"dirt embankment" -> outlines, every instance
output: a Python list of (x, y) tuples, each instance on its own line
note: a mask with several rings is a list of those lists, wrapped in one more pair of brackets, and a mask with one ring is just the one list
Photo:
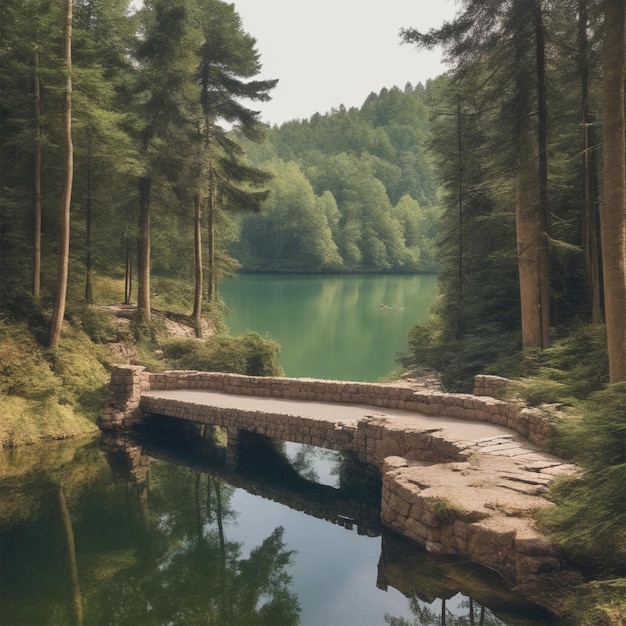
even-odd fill
[[(151, 309), (151, 318), (163, 327), (167, 335), (176, 338), (200, 338), (205, 339), (214, 335), (216, 331), (211, 321), (203, 318), (198, 327), (190, 317), (182, 314), (155, 309)], [(137, 308), (133, 305), (115, 304), (117, 305), (94, 305), (94, 309), (104, 311), (112, 315), (114, 319), (114, 324), (118, 331), (118, 337), (131, 337), (129, 328), (130, 324), (136, 313)], [(108, 344), (109, 349), (116, 360), (131, 364), (137, 360), (137, 349), (131, 341), (117, 341)]]

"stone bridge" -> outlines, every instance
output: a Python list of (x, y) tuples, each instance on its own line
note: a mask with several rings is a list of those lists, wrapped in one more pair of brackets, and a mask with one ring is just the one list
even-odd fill
[[(245, 466), (232, 467), (221, 457), (208, 453), (202, 455), (186, 453), (142, 437), (139, 441), (133, 436), (129, 437), (123, 434), (111, 435), (103, 434), (100, 447), (109, 454), (110, 461), (125, 479), (138, 484), (147, 482), (147, 469), (152, 459), (190, 468), (197, 473), (209, 473), (213, 476), (221, 478), (231, 486), (243, 489), (247, 492), (278, 503), (311, 516), (351, 530), (356, 527), (358, 534), (372, 537), (381, 535), (382, 526), (380, 518), (380, 492), (372, 493), (371, 486), (380, 482), (372, 478), (368, 489), (362, 489), (362, 467), (350, 467), (348, 473), (361, 470), (359, 484), (352, 484), (350, 480), (340, 479), (338, 487), (317, 483), (301, 476), (283, 455), (274, 448), (265, 451), (262, 462), (267, 465), (269, 452), (271, 465), (280, 464), (280, 472), (273, 472), (269, 478), (264, 472), (259, 470), (250, 452), (243, 453)], [(349, 459), (343, 459), (342, 468), (344, 463), (350, 463)]]
[(453, 394), (429, 390), (414, 390), (400, 385), (248, 376), (210, 372), (181, 372), (148, 373), (142, 367), (124, 366), (112, 371), (109, 400), (100, 418), (103, 430), (128, 430), (158, 414), (226, 429), (229, 452), (236, 451), (241, 430), (277, 439), (350, 452), (360, 461), (377, 468), (382, 475), (381, 520), (384, 525), (435, 552), (461, 555), (498, 571), (512, 587), (552, 610), (580, 576), (569, 568), (561, 552), (535, 529), (531, 512), (551, 505), (543, 495), (553, 477), (576, 469), (547, 451), (552, 433), (551, 423), (541, 412), (498, 397), (508, 381), (495, 377), (476, 377), (474, 394)]

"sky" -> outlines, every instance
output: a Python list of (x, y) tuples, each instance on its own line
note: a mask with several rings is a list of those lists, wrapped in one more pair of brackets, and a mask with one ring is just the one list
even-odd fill
[(256, 38), (263, 68), (257, 79), (279, 79), (279, 84), (272, 92), (272, 100), (267, 103), (253, 103), (251, 108), (261, 111), (262, 120), (272, 125), (295, 119), (307, 119), (317, 112), (323, 114), (343, 104), (347, 108), (360, 107), (370, 93), (397, 86), (403, 89), (408, 81), (415, 85), (442, 74), (447, 68), (441, 63), (441, 51), (417, 51), (414, 46), (400, 43), (399, 29), (413, 27), (423, 32), (453, 18), (457, 8), (455, 0), (231, 0), (241, 18), (244, 30)]

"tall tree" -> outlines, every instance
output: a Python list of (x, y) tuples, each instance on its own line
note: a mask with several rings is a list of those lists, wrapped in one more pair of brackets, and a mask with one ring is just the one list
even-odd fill
[(170, 179), (176, 175), (182, 161), (180, 151), (186, 149), (191, 126), (190, 113), (191, 103), (198, 101), (197, 86), (194, 80), (200, 34), (191, 18), (193, 7), (183, 0), (147, 0), (142, 11), (144, 36), (138, 47), (137, 56), (140, 66), (139, 75), (137, 115), (139, 119), (139, 150), (143, 160), (143, 171), (138, 181), (139, 193), (139, 211), (137, 245), (138, 295), (137, 309), (140, 316), (149, 321), (151, 304), (150, 284), (151, 272), (151, 222), (153, 206), (153, 185), (161, 178)]
[(450, 60), (458, 63), (454, 77), (457, 82), (464, 85), (475, 84), (474, 92), (490, 93), (490, 102), (482, 98), (485, 112), (495, 106), (500, 109), (499, 132), (506, 128), (509, 141), (503, 144), (503, 134), (491, 138), (494, 154), (503, 151), (497, 144), (508, 146), (503, 155), (508, 176), (514, 180), (516, 213), (518, 261), (523, 346), (544, 348), (549, 345), (550, 298), (548, 240), (548, 154), (545, 39), (542, 0), (512, 0), (503, 3), (490, 0), (467, 0), (462, 13), (452, 22), (424, 34), (412, 29), (403, 31), (403, 40), (425, 48), (443, 44)]
[(589, 47), (589, 19), (588, 0), (578, 0), (578, 67), (580, 78), (581, 118), (581, 162), (583, 217), (582, 236), (592, 312), (591, 318), (593, 324), (601, 324), (603, 320), (601, 296), (601, 280), (600, 273), (601, 267), (599, 241), (598, 189), (596, 147), (593, 119), (590, 103), (590, 70)]
[(609, 376), (612, 383), (626, 381), (626, 162), (625, 91), (626, 69), (626, 2), (622, 0), (604, 0), (605, 34), (603, 91), (604, 100), (603, 125), (603, 147), (604, 153), (603, 190), (601, 206), (601, 229), (605, 309), (609, 363)]
[(63, 40), (65, 79), (63, 114), (64, 164), (64, 177), (62, 202), (60, 214), (60, 236), (58, 258), (56, 293), (49, 335), (49, 347), (53, 348), (57, 346), (60, 340), (66, 303), (69, 265), (70, 221), (74, 161), (73, 163), (72, 116), (72, 23), (73, 11), (72, 0), (65, 0), (64, 8), (64, 33)]
[(76, 161), (74, 192), (73, 249), (84, 255), (85, 273), (85, 302), (90, 305), (93, 300), (93, 276), (96, 263), (105, 256), (118, 259), (122, 246), (116, 245), (120, 227), (124, 222), (123, 212), (124, 194), (128, 187), (128, 177), (136, 172), (137, 159), (133, 143), (125, 127), (129, 119), (122, 98), (123, 84), (131, 82), (130, 58), (133, 20), (127, 16), (129, 0), (109, 0), (106, 4), (95, 0), (75, 0), (73, 27), (73, 64), (74, 70), (73, 125)]
[[(203, 123), (207, 163), (207, 249), (208, 281), (207, 296), (209, 301), (215, 299), (217, 280), (215, 225), (218, 211), (225, 209), (241, 212), (257, 212), (269, 193), (260, 188), (272, 178), (269, 173), (246, 162), (244, 150), (232, 137), (230, 131), (235, 128), (247, 139), (258, 143), (263, 139), (265, 130), (257, 112), (240, 103), (241, 99), (257, 102), (270, 100), (270, 91), (277, 85), (278, 80), (251, 80), (262, 70), (255, 39), (243, 30), (241, 20), (233, 5), (217, 0), (210, 0), (204, 14), (203, 27), (204, 40), (200, 54), (199, 79), (201, 87), (200, 100), (204, 116)], [(197, 304), (202, 301), (201, 294), (202, 286), (198, 281), (201, 273), (197, 271), (194, 317), (199, 318), (200, 314)], [(201, 240), (196, 237), (196, 245), (201, 245)], [(196, 259), (202, 258), (196, 252)]]

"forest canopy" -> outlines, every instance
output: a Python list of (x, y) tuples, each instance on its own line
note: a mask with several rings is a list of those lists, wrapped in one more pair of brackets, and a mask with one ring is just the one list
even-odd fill
[(247, 146), (248, 157), (259, 166), (274, 172), (274, 181), (269, 184), (270, 198), (259, 215), (246, 215), (241, 222), (241, 238), (231, 249), (246, 270), (305, 271), (434, 272), (437, 268), (435, 247), (440, 213), (438, 206), (439, 179), (427, 151), (430, 124), (429, 85), (413, 87), (409, 82), (403, 90), (394, 87), (370, 94), (360, 109), (340, 107), (324, 115), (317, 114), (306, 120), (294, 120), (271, 129), (263, 146)]

